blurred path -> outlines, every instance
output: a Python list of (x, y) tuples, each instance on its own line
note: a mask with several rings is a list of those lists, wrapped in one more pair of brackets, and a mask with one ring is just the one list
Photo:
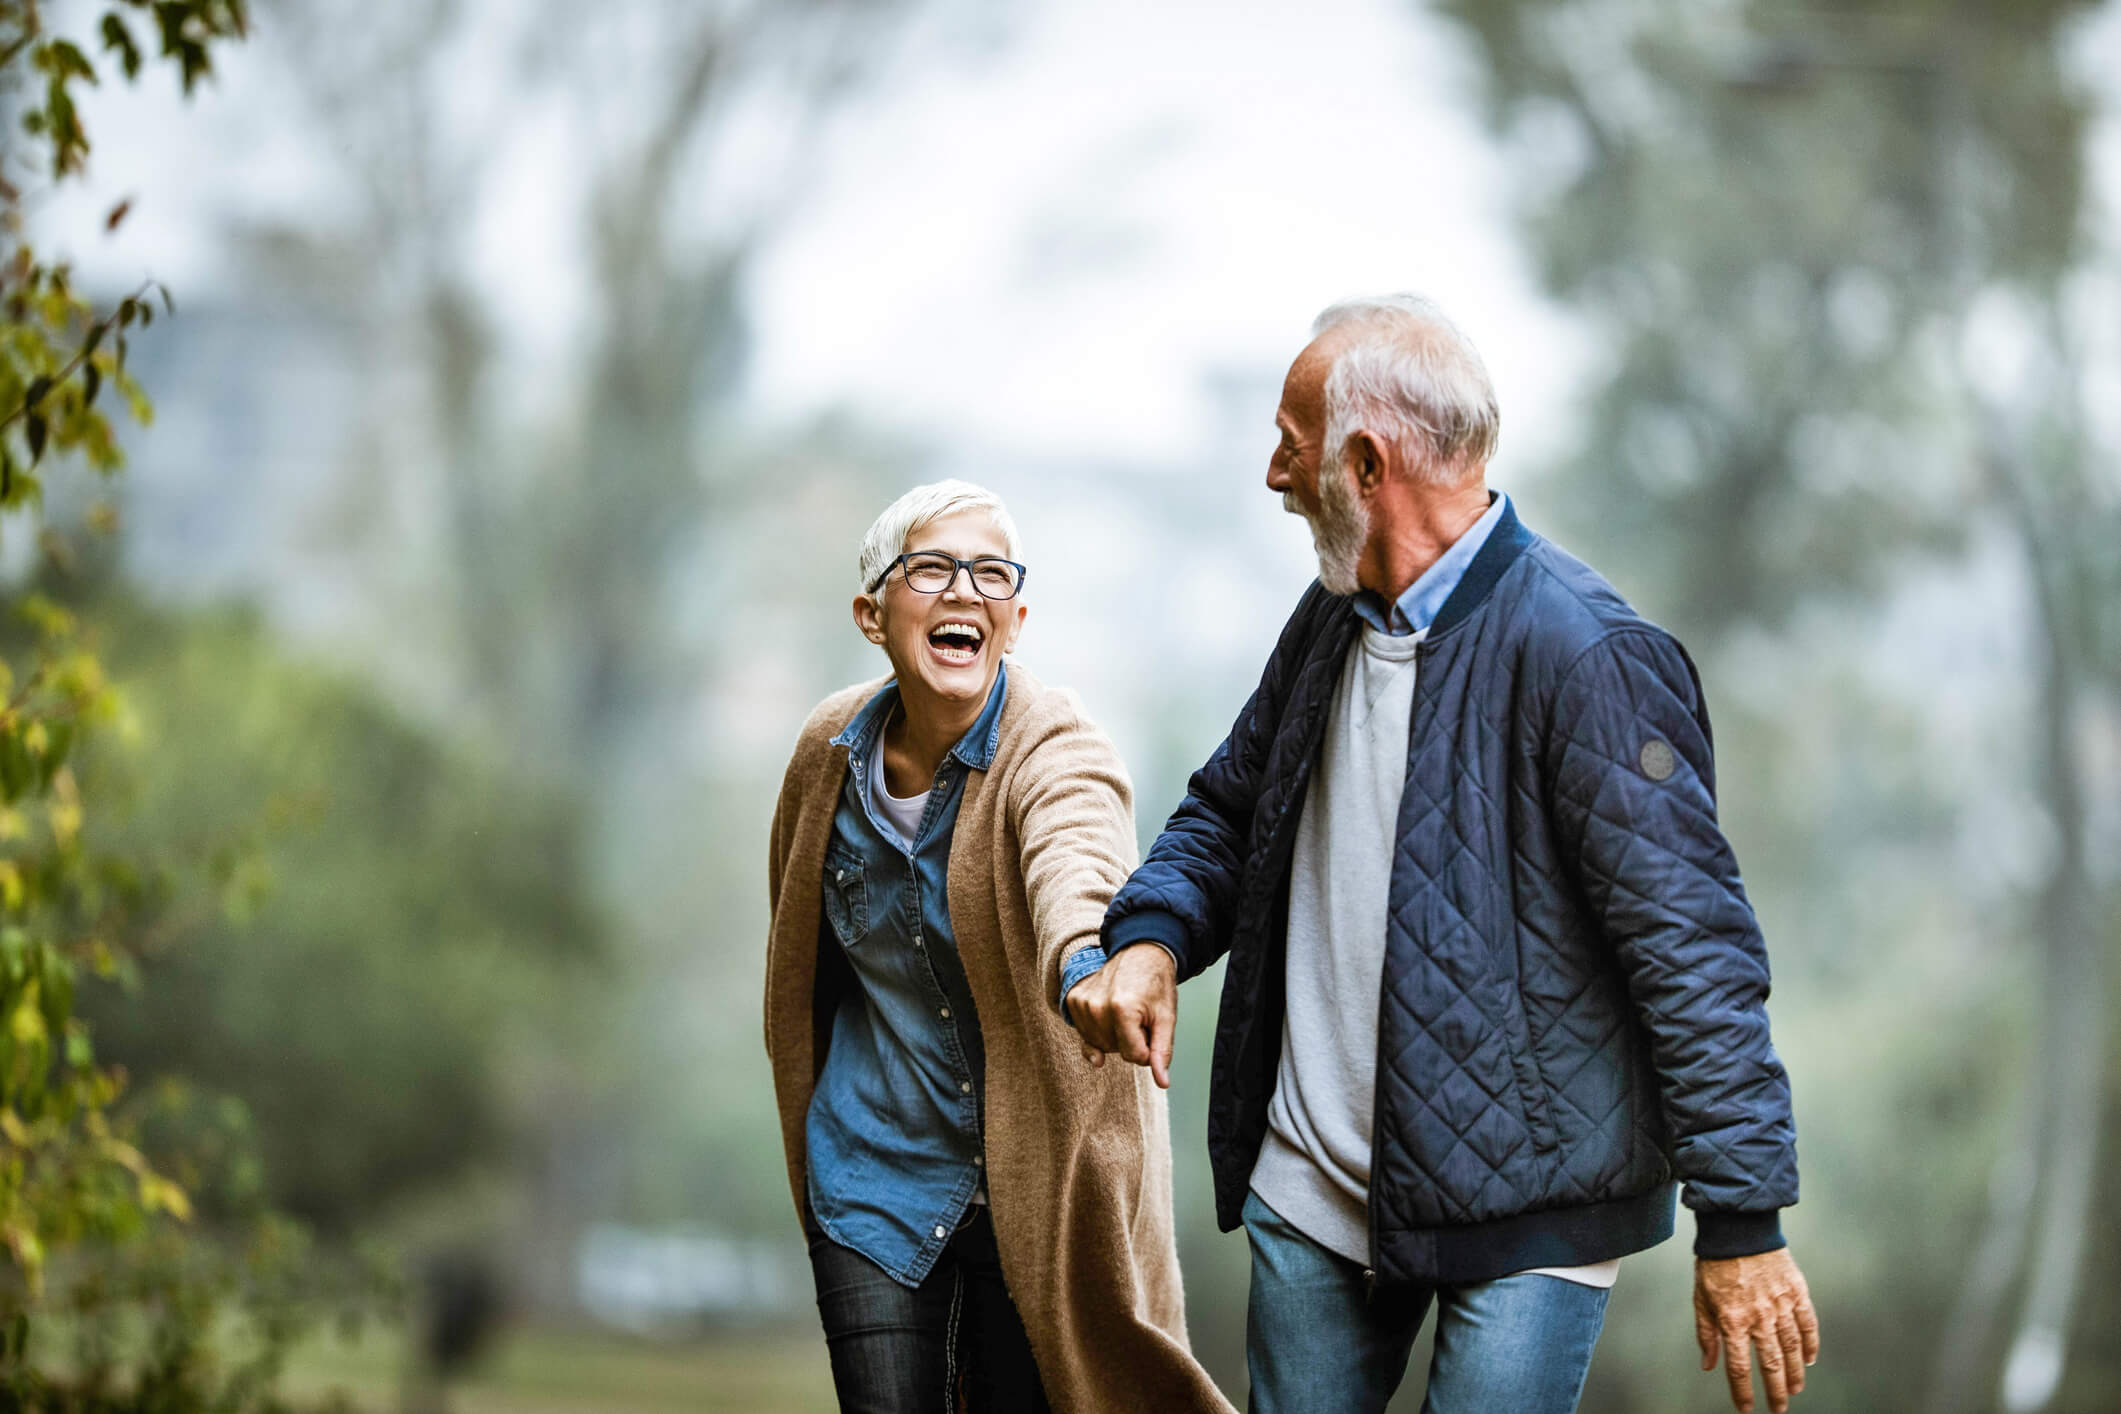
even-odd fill
[[(730, 1332), (669, 1345), (592, 1332), (519, 1329), (503, 1337), (490, 1364), (451, 1391), (449, 1414), (697, 1414), (705, 1411), (745, 1411), (749, 1414), (794, 1414), (833, 1407), (823, 1340), (814, 1330), (798, 1330)], [(310, 1400), (338, 1388), (352, 1397), (363, 1414), (397, 1414), (402, 1343), (394, 1334), (351, 1345), (325, 1341), (302, 1352), (291, 1364), (285, 1391), (297, 1400)]]

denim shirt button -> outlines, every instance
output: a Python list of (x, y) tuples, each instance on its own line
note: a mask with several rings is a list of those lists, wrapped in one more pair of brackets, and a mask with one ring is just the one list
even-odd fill
[(949, 1019), (951, 1015), (950, 1009), (946, 1006), (941, 1008), (939, 1014), (941, 1019)]
[(938, 1225), (934, 1230), (934, 1236), (939, 1239), (947, 1237), (947, 1230), (942, 1226)]
[(961, 1093), (969, 1094), (974, 1089), (970, 1081), (961, 1081), (960, 1086)]

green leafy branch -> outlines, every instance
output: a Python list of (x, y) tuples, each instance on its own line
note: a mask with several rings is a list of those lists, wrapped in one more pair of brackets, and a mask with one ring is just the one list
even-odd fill
[[(81, 450), (92, 467), (107, 474), (123, 464), (109, 424), (93, 412), (107, 378), (125, 394), (136, 422), (151, 419), (151, 407), (124, 369), (127, 353), (126, 329), (151, 326), (155, 312), (150, 298), (159, 294), (167, 311), (175, 308), (167, 288), (149, 279), (101, 318), (71, 292), (65, 267), (38, 268), (25, 245), (18, 248), (16, 262), (22, 285), (7, 297), (8, 325), (0, 356), (0, 417), (0, 507), (16, 503), (18, 467), (12, 432), (18, 429), (27, 469), (40, 463), (57, 427), (57, 450)], [(70, 358), (62, 352), (70, 343), (54, 336), (54, 331), (84, 330)], [(41, 489), (32, 481), (22, 489), (33, 496)]]
[[(175, 1323), (152, 1338), (156, 1355), (124, 1381), (140, 1391), (202, 1388), (212, 1361), (213, 1312), (304, 1264), (299, 1237), (268, 1222), (253, 1235), (264, 1247), (239, 1255), (182, 1236), (199, 1183), (211, 1183), (215, 1166), (189, 1160), (145, 1125), (156, 1106), (124, 1103), (129, 1079), (121, 1068), (102, 1064), (74, 1000), (84, 980), (138, 985), (136, 949), (172, 921), (165, 888), (135, 860), (92, 845), (92, 807), (72, 766), (88, 741), (121, 719), (121, 701), (72, 615), (35, 593), (15, 604), (28, 646), (0, 655), (0, 1400), (42, 1397), (55, 1387), (28, 1357), (32, 1330), (48, 1312), (47, 1279), (63, 1270), (63, 1306), (76, 1331), (109, 1331), (132, 1310)], [(101, 311), (75, 291), (67, 265), (43, 263), (24, 237), (22, 173), (6, 169), (0, 145), (0, 517), (42, 504), (37, 470), (53, 456), (72, 455), (103, 476), (124, 463), (101, 396), (107, 384), (121, 392), (136, 423), (147, 423), (153, 409), (126, 370), (127, 334), (175, 311), (169, 291), (151, 279)], [(76, 99), (113, 60), (127, 82), (137, 79), (155, 55), (175, 69), (187, 94), (212, 71), (214, 47), (247, 33), (243, 0), (113, 0), (100, 10), (97, 55), (83, 38), (51, 31), (38, 0), (0, 0), (0, 108), (14, 110), (49, 183), (80, 178), (91, 150)], [(215, 1407), (262, 1406), (292, 1326), (268, 1332), (264, 1356), (234, 1371)], [(77, 1351), (75, 1391), (105, 1381), (110, 1363)], [(130, 200), (108, 213), (107, 229), (125, 220)]]
[(117, 975), (121, 914), (137, 900), (137, 889), (111, 887), (116, 874), (85, 846), (86, 806), (69, 761), (85, 730), (114, 719), (121, 705), (95, 657), (82, 644), (70, 613), (35, 595), (19, 609), (37, 637), (30, 669), (17, 687), (15, 669), (0, 663), (0, 686), (8, 695), (0, 716), (0, 1244), (30, 1300), (41, 1291), (46, 1261), (55, 1249), (90, 1238), (119, 1239), (138, 1234), (155, 1214), (187, 1218), (191, 1203), (182, 1188), (158, 1171), (111, 1109), (126, 1088), (123, 1072), (97, 1064), (87, 1027), (73, 1012), (79, 968), (108, 977)]
[[(75, 103), (74, 86), (82, 82), (95, 87), (101, 82), (95, 64), (77, 41), (45, 32), (38, 0), (0, 0), (0, 73), (15, 81), (25, 76), (42, 85), (41, 99), (29, 105), (22, 117), (22, 129), (47, 147), (53, 181), (81, 174), (91, 147)], [(177, 65), (187, 97), (200, 80), (212, 74), (212, 48), (217, 42), (243, 38), (248, 30), (247, 6), (240, 0), (122, 0), (105, 11), (96, 29), (104, 53), (113, 55), (128, 82), (139, 77), (145, 57), (134, 27), (144, 23), (151, 31), (161, 57)], [(13, 200), (8, 191), (0, 191), (0, 200)], [(18, 66), (26, 64), (28, 75), (21, 75)]]

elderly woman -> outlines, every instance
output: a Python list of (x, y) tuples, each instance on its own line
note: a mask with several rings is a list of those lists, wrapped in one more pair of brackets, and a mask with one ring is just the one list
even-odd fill
[(799, 735), (772, 825), (765, 1025), (794, 1200), (804, 1223), (840, 1406), (863, 1411), (1229, 1409), (1189, 1352), (1174, 1241), (1166, 1103), (1145, 1070), (1085, 1067), (1059, 1002), (1092, 960), (1104, 910), (1136, 859), (1129, 783), (1121, 762), (1073, 697), (1004, 662), (1028, 616), (1018, 532), (999, 499), (975, 486), (947, 481), (911, 490), (879, 516), (862, 544), (855, 626), (889, 658), (891, 677), (839, 691), (815, 709)]

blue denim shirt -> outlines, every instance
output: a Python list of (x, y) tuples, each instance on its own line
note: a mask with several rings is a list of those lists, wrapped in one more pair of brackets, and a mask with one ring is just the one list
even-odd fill
[[(1355, 611), (1367, 624), (1391, 636), (1405, 636), (1430, 626), (1503, 516), (1509, 503), (1505, 494), (1493, 493), (1488, 510), (1389, 606), (1378, 593), (1359, 590), (1352, 603)], [(1093, 945), (1076, 950), (1063, 964), (1061, 992), (1063, 1016), (1067, 1016), (1066, 994), (1078, 982), (1101, 968), (1107, 960), (1106, 949)]]
[(838, 1004), (825, 1064), (806, 1119), (809, 1201), (817, 1222), (833, 1240), (862, 1254), (904, 1285), (917, 1286), (933, 1266), (982, 1181), (983, 1048), (974, 1005), (958, 956), (947, 905), (946, 868), (966, 776), (993, 762), (1006, 692), (1005, 665), (979, 718), (943, 760), (910, 850), (871, 810), (870, 773), (877, 768), (876, 746), (900, 696), (895, 682), (880, 689), (833, 742), (849, 748), (849, 765), (825, 859), (822, 900), (829, 925), (860, 985)]

